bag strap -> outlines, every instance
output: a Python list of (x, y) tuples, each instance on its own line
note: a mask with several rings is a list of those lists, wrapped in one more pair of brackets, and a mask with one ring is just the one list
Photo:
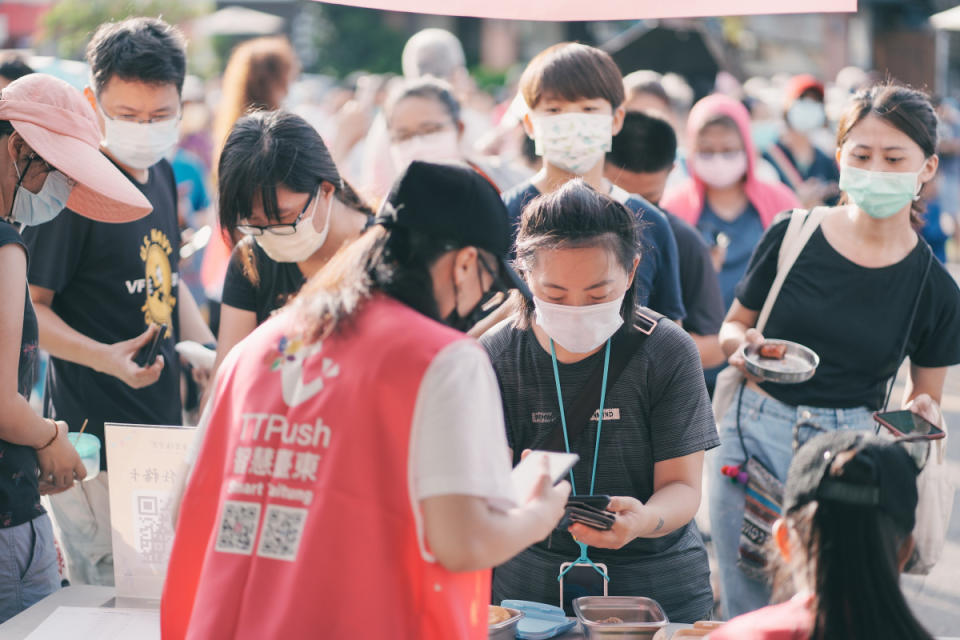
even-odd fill
[(897, 377), (897, 373), (905, 357), (911, 335), (917, 315), (921, 297), (932, 267), (934, 256), (932, 251), (927, 243), (922, 237), (918, 237), (918, 242), (922, 243), (925, 248), (928, 259), (921, 279), (910, 315), (896, 362), (896, 369), (888, 383), (882, 410), (886, 411), (890, 401), (894, 385)]
[[(635, 312), (635, 321), (632, 332), (621, 328), (612, 338), (608, 377), (607, 389), (612, 388), (630, 361), (645, 341), (653, 332), (662, 316), (647, 310)], [(577, 443), (599, 407), (602, 383), (603, 365), (602, 361), (594, 368), (568, 413), (568, 436), (571, 447)], [(562, 428), (558, 421), (557, 427), (549, 434), (540, 448), (552, 451), (565, 451)]]
[(788, 186), (795, 191), (805, 182), (800, 172), (778, 144), (774, 144), (766, 150), (768, 155), (774, 162), (786, 178), (788, 182)]
[(762, 333), (781, 289), (794, 264), (809, 240), (829, 211), (827, 207), (816, 207), (808, 212), (804, 210), (794, 210), (792, 214), (779, 251), (776, 276), (772, 284), (758, 318), (756, 329)]

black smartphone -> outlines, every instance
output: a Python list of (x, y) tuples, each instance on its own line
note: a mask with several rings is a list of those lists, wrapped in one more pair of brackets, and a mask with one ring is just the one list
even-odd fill
[(167, 324), (161, 324), (148, 344), (142, 348), (135, 358), (135, 362), (141, 367), (149, 367), (155, 362), (159, 349), (161, 343), (165, 336), (168, 326)]
[[(592, 566), (587, 564), (573, 564), (569, 571), (559, 580), (560, 584), (561, 605), (566, 615), (571, 617), (575, 615), (571, 604), (576, 598), (590, 596), (608, 596), (607, 580)], [(607, 569), (606, 565), (601, 563), (595, 564), (606, 573)], [(571, 563), (562, 563), (561, 572), (570, 567)]]
[(945, 434), (942, 430), (919, 415), (909, 410), (898, 410), (900, 411), (878, 412), (873, 415), (876, 422), (883, 426), (895, 436), (899, 437), (908, 436), (924, 436), (925, 439), (932, 440), (943, 438)]

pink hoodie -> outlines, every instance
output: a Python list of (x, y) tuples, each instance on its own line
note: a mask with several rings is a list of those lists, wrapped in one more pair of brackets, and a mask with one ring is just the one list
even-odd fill
[[(736, 124), (740, 132), (748, 159), (745, 187), (746, 197), (758, 212), (764, 228), (768, 227), (775, 216), (781, 212), (801, 206), (794, 192), (781, 183), (771, 183), (762, 181), (754, 174), (757, 155), (751, 136), (749, 114), (741, 103), (724, 95), (714, 94), (700, 100), (690, 112), (687, 127), (687, 140), (695, 141), (700, 130), (707, 121), (721, 115), (730, 117)], [(693, 163), (687, 162), (690, 178), (667, 192), (660, 203), (661, 207), (695, 226), (703, 210), (706, 186), (696, 173)]]

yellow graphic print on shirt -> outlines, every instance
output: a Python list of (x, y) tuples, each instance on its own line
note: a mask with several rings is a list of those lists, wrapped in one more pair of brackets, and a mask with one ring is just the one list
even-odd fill
[(146, 300), (141, 310), (145, 312), (145, 323), (150, 324), (168, 324), (167, 336), (172, 335), (172, 314), (177, 301), (173, 294), (173, 275), (169, 256), (173, 251), (167, 236), (161, 230), (151, 229), (149, 236), (144, 236), (139, 255), (145, 264), (146, 278)]

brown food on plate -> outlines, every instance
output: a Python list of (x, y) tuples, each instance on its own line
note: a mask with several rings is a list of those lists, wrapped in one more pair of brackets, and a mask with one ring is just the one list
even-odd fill
[(488, 626), (496, 625), (505, 621), (512, 617), (511, 612), (502, 607), (490, 605), (488, 611)]
[(772, 343), (766, 342), (759, 348), (759, 354), (761, 358), (780, 360), (784, 359), (787, 349), (787, 345), (780, 343)]
[(614, 616), (612, 616), (605, 619), (599, 621), (600, 624), (623, 624), (624, 620)]

